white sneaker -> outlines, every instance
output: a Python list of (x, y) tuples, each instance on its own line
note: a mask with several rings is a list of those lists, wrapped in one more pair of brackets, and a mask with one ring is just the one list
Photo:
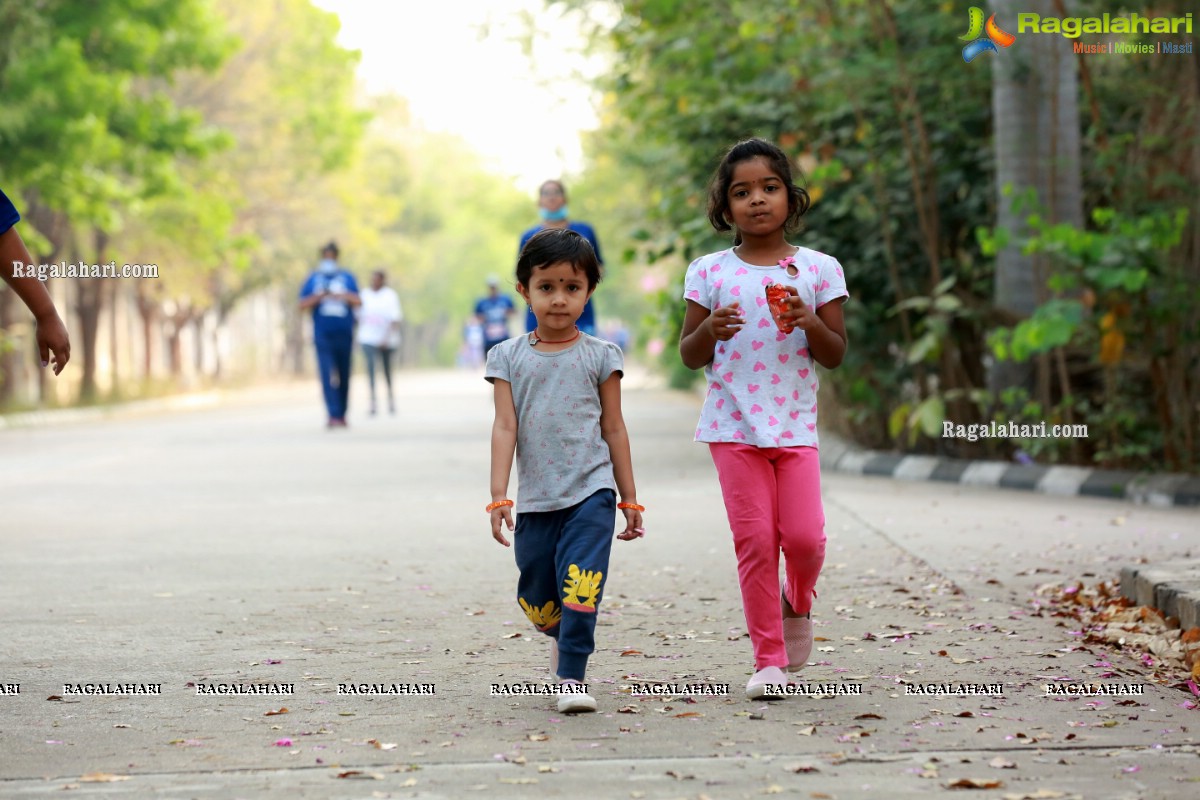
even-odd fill
[[(562, 713), (584, 713), (597, 711), (597, 701), (589, 694), (584, 691), (559, 693), (557, 703), (557, 712)], [(578, 680), (564, 679), (560, 685), (580, 687), (584, 686)]]
[(813, 647), (813, 630), (811, 617), (783, 618), (783, 637), (789, 662), (786, 669), (790, 672), (798, 671), (806, 666)]
[(750, 679), (746, 686), (746, 697), (751, 700), (768, 699), (779, 699), (784, 697), (785, 686), (787, 682), (784, 672), (778, 667), (770, 666), (757, 671)]

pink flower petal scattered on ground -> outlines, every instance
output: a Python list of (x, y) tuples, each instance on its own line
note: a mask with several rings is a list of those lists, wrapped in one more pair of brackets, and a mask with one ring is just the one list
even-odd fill
[(1140, 771), (1140, 766), (1134, 764), (1133, 766), (1122, 768), (1122, 773), (1135, 773)]
[(287, 738), (283, 738), (274, 742), (273, 746), (280, 747), (292, 747), (293, 743), (291, 739)]

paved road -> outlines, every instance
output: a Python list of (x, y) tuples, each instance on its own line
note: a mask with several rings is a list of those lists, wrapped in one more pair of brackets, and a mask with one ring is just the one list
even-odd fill
[[(707, 452), (690, 441), (698, 400), (631, 376), (625, 402), (649, 538), (615, 545), (590, 679), (601, 713), (565, 718), (543, 698), (493, 697), (491, 684), (544, 680), (547, 649), (515, 605), (512, 554), (491, 542), (485, 518), (490, 397), (478, 375), (405, 372), (398, 417), (353, 418), (349, 431), (325, 432), (314, 385), (238, 394), (199, 410), (0, 431), (0, 687), (19, 683), (19, 694), (0, 694), (0, 795), (200, 798), (533, 797), (913, 797), (946, 792), (960, 779), (1002, 783), (983, 797), (1177, 798), (1195, 796), (1199, 719), (1177, 691), (1148, 684), (1142, 697), (1094, 700), (1045, 697), (1045, 682), (1096, 678), (1107, 655), (1121, 683), (1138, 684), (1145, 674), (1133, 659), (1083, 650), (1060, 619), (1030, 615), (1029, 593), (1049, 580), (1113, 578), (1126, 563), (1194, 556), (1195, 511), (1135, 507), (1116, 502), (830, 474), (825, 489), (830, 545), (816, 613), (818, 650), (803, 679), (862, 686), (862, 695), (749, 703), (740, 695), (751, 668), (727, 530)], [(632, 698), (627, 687), (637, 680), (729, 684), (730, 697)], [(1004, 684), (1004, 697), (908, 695), (902, 682)], [(339, 683), (434, 684), (433, 696), (362, 697), (338, 694)], [(194, 686), (222, 683), (295, 684), (291, 696), (199, 696)], [(66, 695), (64, 683), (162, 684), (162, 695)]]

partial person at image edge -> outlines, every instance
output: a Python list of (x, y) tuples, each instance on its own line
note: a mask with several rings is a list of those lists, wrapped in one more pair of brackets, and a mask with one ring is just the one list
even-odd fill
[(0, 274), (35, 317), (35, 339), (42, 367), (51, 366), (55, 375), (59, 375), (70, 359), (70, 343), (67, 329), (55, 308), (51, 297), (44, 283), (35, 276), (26, 275), (16, 276), (14, 262), (28, 266), (37, 266), (15, 227), (20, 220), (20, 214), (5, 193), (0, 189)]

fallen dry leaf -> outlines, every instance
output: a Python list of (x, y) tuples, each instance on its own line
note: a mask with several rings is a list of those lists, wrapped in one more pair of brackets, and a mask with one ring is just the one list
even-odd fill
[(949, 789), (994, 789), (1003, 787), (1003, 782), (997, 779), (962, 778), (945, 785)]
[(264, 716), (272, 716), (286, 714), (290, 712), (286, 707), (282, 707), (277, 710), (272, 710), (264, 713)]
[(80, 782), (92, 782), (99, 783), (118, 782), (130, 780), (132, 776), (124, 775), (118, 775), (100, 772), (91, 772), (80, 777)]
[(1066, 793), (1060, 791), (1045, 789), (1039, 789), (1033, 792), (1015, 793), (1007, 793), (1002, 796), (1003, 800), (1055, 800), (1058, 798), (1066, 797)]
[(539, 742), (547, 741), (551, 738), (545, 734), (530, 734), (527, 737), (528, 741)]
[(395, 743), (383, 743), (376, 739), (370, 739), (366, 742), (373, 745), (376, 749), (385, 750), (391, 750), (396, 749), (398, 745)]
[(359, 770), (349, 770), (343, 772), (337, 773), (335, 777), (341, 779), (384, 780), (384, 775), (378, 773), (366, 772)]
[(1000, 769), (1014, 769), (1018, 766), (1013, 762), (1008, 760), (1000, 756), (996, 756), (988, 762), (989, 767)]

